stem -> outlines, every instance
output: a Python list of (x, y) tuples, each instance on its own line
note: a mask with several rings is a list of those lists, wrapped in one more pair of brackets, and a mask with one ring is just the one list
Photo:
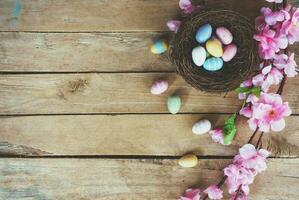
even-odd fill
[(236, 191), (236, 195), (234, 199), (235, 200), (237, 200), (239, 194), (241, 190), (242, 185), (241, 184), (238, 188), (237, 193)]
[(252, 141), (257, 133), (259, 129), (257, 127), (256, 129), (250, 138), (248, 142), (248, 143), (252, 143)]
[(261, 132), (260, 136), (256, 144), (255, 148), (258, 149), (260, 143), (263, 136), (264, 132)]

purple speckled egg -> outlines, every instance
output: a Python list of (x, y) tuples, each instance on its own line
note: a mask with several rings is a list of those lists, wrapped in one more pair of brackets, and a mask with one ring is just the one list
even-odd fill
[(153, 95), (157, 95), (161, 94), (167, 90), (168, 88), (168, 82), (164, 80), (157, 80), (159, 81), (155, 81), (152, 86), (151, 88), (151, 92)]
[(223, 27), (220, 27), (216, 29), (216, 34), (219, 39), (222, 43), (222, 44), (226, 45), (230, 44), (233, 40), (233, 36), (232, 34), (227, 28)]
[(228, 62), (232, 60), (235, 56), (237, 52), (237, 46), (235, 44), (231, 44), (229, 45), (224, 48), (224, 52), (222, 56), (222, 58), (224, 62)]

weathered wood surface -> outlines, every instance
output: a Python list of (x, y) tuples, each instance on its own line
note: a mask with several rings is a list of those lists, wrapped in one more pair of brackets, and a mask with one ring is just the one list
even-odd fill
[[(176, 93), (181, 96), (183, 104), (181, 110), (182, 113), (196, 112), (199, 113), (233, 113), (239, 109), (241, 102), (237, 99), (235, 91), (227, 94), (211, 94), (200, 92), (192, 88), (188, 85), (178, 76), (173, 73), (118, 73), (98, 74), (88, 73), (86, 74), (42, 74), (0, 75), (0, 92), (1, 96), (0, 103), (0, 114), (61, 114), (66, 113), (70, 114), (81, 113), (168, 113), (166, 104), (167, 96)], [(299, 112), (299, 79), (294, 78), (287, 81), (284, 96), (284, 100), (289, 101), (294, 114)], [(169, 80), (171, 86), (167, 93), (159, 96), (154, 96), (150, 94), (150, 88), (153, 81), (161, 76)]]
[[(76, 200), (88, 199), (99, 200), (132, 199), (136, 200), (147, 199), (163, 199), (171, 200), (176, 199), (184, 190), (190, 186), (195, 186), (203, 188), (214, 182), (218, 182), (222, 175), (222, 170), (231, 160), (201, 160), (197, 167), (189, 169), (183, 169), (179, 167), (176, 160), (114, 160), (76, 159), (0, 159), (0, 195), (1, 199), (10, 200), (21, 199), (52, 200), (56, 199), (65, 200), (71, 199)], [(299, 159), (270, 159), (267, 171), (259, 175), (251, 186), (250, 200), (274, 200), (272, 199), (294, 200), (298, 200), (299, 170), (298, 165)]]
[[(53, 155), (127, 155), (162, 155), (179, 156), (191, 151), (198, 155), (209, 156), (231, 156), (235, 155), (240, 145), (247, 143), (253, 131), (249, 129), (245, 118), (241, 118), (238, 122), (238, 137), (232, 146), (224, 146), (213, 142), (208, 134), (200, 136), (193, 134), (191, 130), (193, 124), (200, 119), (205, 118), (211, 120), (214, 127), (222, 126), (228, 115), (196, 115), (185, 114), (181, 115), (161, 115), (120, 115), (112, 116), (108, 115), (50, 116), (38, 116), (4, 117), (0, 117), (0, 141), (5, 142), (0, 145), (0, 155)], [(287, 125), (286, 129), (278, 133), (265, 134), (262, 147), (267, 148), (273, 152), (272, 156), (299, 156), (299, 116), (287, 117)], [(280, 148), (276, 148), (278, 143), (280, 143)]]
[[(39, 0), (2, 0), (0, 3), (0, 11), (1, 15), (0, 24), (0, 31), (43, 31), (50, 32), (50, 31), (61, 32), (112, 31), (144, 31), (167, 30), (165, 22), (176, 17), (179, 13), (178, 1), (168, 0), (151, 0), (147, 1), (139, 0), (65, 0), (58, 1), (52, 0), (47, 1)], [(253, 20), (258, 13), (264, 2), (259, 0), (228, 0), (224, 1), (220, 0), (206, 0), (208, 6), (219, 7), (236, 10), (245, 14)], [(201, 4), (203, 1), (198, 0), (194, 2)]]
[(89, 71), (106, 72), (115, 71), (119, 72), (136, 71), (174, 71), (175, 67), (170, 62), (166, 56), (154, 55), (149, 50), (154, 38), (160, 37), (164, 33), (152, 33), (148, 32), (144, 33), (35, 33), (13, 32), (0, 32), (0, 71), (17, 72), (84, 72)]
[[(171, 64), (166, 55), (155, 55), (151, 53), (149, 49), (155, 38), (164, 37), (170, 34), (155, 32), (129, 33), (38, 33), (16, 32), (0, 32), (0, 72), (93, 72), (126, 72), (175, 71), (175, 66)], [(293, 45), (293, 51), (299, 55), (299, 45)], [(296, 57), (299, 64), (299, 56)]]

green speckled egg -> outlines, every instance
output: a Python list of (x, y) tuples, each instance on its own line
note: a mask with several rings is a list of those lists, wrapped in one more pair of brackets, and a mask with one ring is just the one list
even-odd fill
[(172, 96), (168, 97), (168, 101), (167, 103), (168, 109), (170, 113), (174, 114), (178, 113), (181, 107), (181, 100), (179, 96), (173, 95), (175, 96)]

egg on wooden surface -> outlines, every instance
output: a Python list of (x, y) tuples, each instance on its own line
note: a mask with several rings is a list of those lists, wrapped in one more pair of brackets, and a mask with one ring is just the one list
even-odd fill
[(154, 95), (158, 95), (163, 93), (164, 92), (168, 89), (168, 82), (165, 80), (157, 80), (159, 81), (155, 81), (152, 85), (151, 89), (151, 93)]
[(181, 107), (181, 100), (179, 96), (175, 95), (168, 97), (167, 105), (168, 109), (171, 114), (177, 114), (179, 111)]
[(154, 54), (161, 54), (165, 52), (165, 50), (166, 52), (168, 48), (168, 44), (163, 40), (161, 39), (157, 41), (153, 44), (152, 44), (151, 48), (151, 52)]
[(198, 159), (196, 155), (191, 153), (186, 155), (185, 155), (180, 158), (178, 162), (180, 166), (186, 168), (190, 168), (195, 167), (198, 163)]
[(211, 130), (212, 126), (210, 121), (206, 119), (203, 119), (199, 121), (194, 124), (192, 128), (192, 132), (197, 135), (201, 135), (207, 133)]

